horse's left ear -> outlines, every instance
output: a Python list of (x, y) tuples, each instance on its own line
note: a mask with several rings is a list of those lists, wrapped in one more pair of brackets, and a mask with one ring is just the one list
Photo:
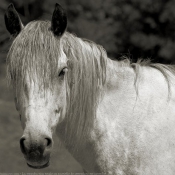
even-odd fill
[(56, 3), (55, 6), (55, 7), (52, 18), (51, 25), (51, 29), (56, 36), (60, 36), (65, 32), (67, 25), (67, 16), (65, 11), (60, 5)]
[(19, 16), (13, 5), (14, 4), (10, 4), (7, 9), (7, 11), (6, 11), (4, 16), (5, 24), (7, 29), (11, 35), (16, 37), (20, 32), (23, 28), (23, 25)]

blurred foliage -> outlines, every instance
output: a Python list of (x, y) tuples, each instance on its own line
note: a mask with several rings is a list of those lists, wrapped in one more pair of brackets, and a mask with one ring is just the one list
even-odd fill
[(150, 58), (153, 62), (171, 63), (175, 63), (175, 9), (174, 11), (175, 4), (175, 0), (168, 0), (164, 1), (158, 0), (105, 0), (52, 0), (53, 1), (47, 0), (1, 0), (0, 9), (0, 20), (1, 24), (0, 33), (0, 62), (4, 62), (6, 54), (9, 48), (10, 42), (9, 38), (10, 36), (6, 30), (4, 24), (4, 13), (9, 3), (13, 3), (19, 13), (24, 24), (27, 24), (29, 21), (39, 19), (50, 20), (56, 2), (60, 3), (67, 11), (68, 17), (68, 31), (76, 34), (77, 36), (87, 38), (103, 46), (107, 51), (109, 56), (118, 59), (123, 55), (129, 56), (134, 62), (139, 58)]
[(118, 46), (118, 52), (126, 52), (126, 49), (128, 49), (130, 53), (136, 57), (150, 57), (154, 62), (175, 63), (175, 9), (174, 11), (175, 4), (175, 0), (168, 0), (164, 1), (158, 0), (133, 0), (129, 2), (128, 1), (118, 0), (115, 4), (118, 8), (118, 13), (115, 17), (116, 21), (122, 21), (117, 29), (116, 36), (119, 41), (117, 40), (116, 46)]

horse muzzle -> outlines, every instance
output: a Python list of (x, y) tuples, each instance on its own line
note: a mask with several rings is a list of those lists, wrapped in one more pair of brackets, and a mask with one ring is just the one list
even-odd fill
[(50, 154), (51, 153), (47, 153), (49, 152), (43, 154), (41, 153), (36, 149), (37, 150), (27, 153), (28, 154), (24, 156), (27, 162), (27, 165), (32, 168), (39, 169), (44, 168), (49, 166)]
[(49, 138), (39, 139), (30, 140), (26, 138), (28, 137), (23, 136), (20, 140), (20, 146), (22, 153), (23, 153), (26, 160), (28, 166), (32, 168), (39, 169), (44, 168), (49, 166), (50, 155), (52, 146), (52, 139)]

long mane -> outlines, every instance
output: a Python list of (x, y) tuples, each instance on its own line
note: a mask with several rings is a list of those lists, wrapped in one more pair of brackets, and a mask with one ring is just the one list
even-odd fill
[[(106, 51), (100, 46), (90, 41), (83, 39), (83, 40), (67, 32), (63, 37), (63, 49), (68, 59), (68, 64), (71, 70), (68, 76), (68, 86), (71, 90), (68, 90), (67, 100), (68, 104), (67, 121), (65, 121), (67, 126), (66, 131), (66, 138), (70, 143), (70, 141), (75, 145), (81, 143), (81, 140), (86, 138), (86, 135), (93, 126), (93, 123), (99, 99), (102, 94), (102, 89), (105, 83), (106, 79), (106, 64), (107, 58)], [(76, 135), (80, 136), (78, 140), (71, 140), (72, 135)]]

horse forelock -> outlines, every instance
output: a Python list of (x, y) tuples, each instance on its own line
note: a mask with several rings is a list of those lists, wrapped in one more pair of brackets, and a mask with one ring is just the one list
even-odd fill
[(58, 72), (58, 61), (60, 56), (60, 52), (63, 51), (67, 58), (68, 62), (67, 89), (67, 116), (66, 114), (67, 126), (66, 128), (68, 136), (67, 140), (70, 140), (75, 133), (80, 135), (79, 140), (81, 140), (88, 132), (87, 130), (93, 126), (93, 119), (95, 116), (98, 100), (101, 94), (103, 85), (105, 84), (106, 76), (106, 60), (107, 56), (105, 50), (100, 46), (90, 41), (81, 39), (67, 32), (65, 32), (61, 39), (54, 36), (50, 29), (50, 22), (46, 21), (35, 21), (28, 24), (15, 39), (9, 51), (7, 59), (8, 74), (9, 80), (19, 88), (24, 88), (26, 75), (27, 73), (31, 80), (37, 80), (37, 84), (39, 83), (43, 87), (50, 87), (52, 80)]
[[(10, 49), (7, 58), (7, 64), (8, 76), (11, 83), (14, 84), (14, 83), (20, 87), (23, 87), (26, 78), (26, 74), (28, 74), (30, 80), (34, 80), (35, 82), (37, 76), (37, 80), (40, 85), (44, 85), (46, 87), (50, 86), (50, 82), (53, 78), (57, 72), (58, 68), (58, 59), (60, 56), (60, 39), (55, 37), (50, 30), (50, 22), (44, 21), (35, 21), (28, 24), (14, 40)], [(11, 82), (11, 79), (16, 80)]]

